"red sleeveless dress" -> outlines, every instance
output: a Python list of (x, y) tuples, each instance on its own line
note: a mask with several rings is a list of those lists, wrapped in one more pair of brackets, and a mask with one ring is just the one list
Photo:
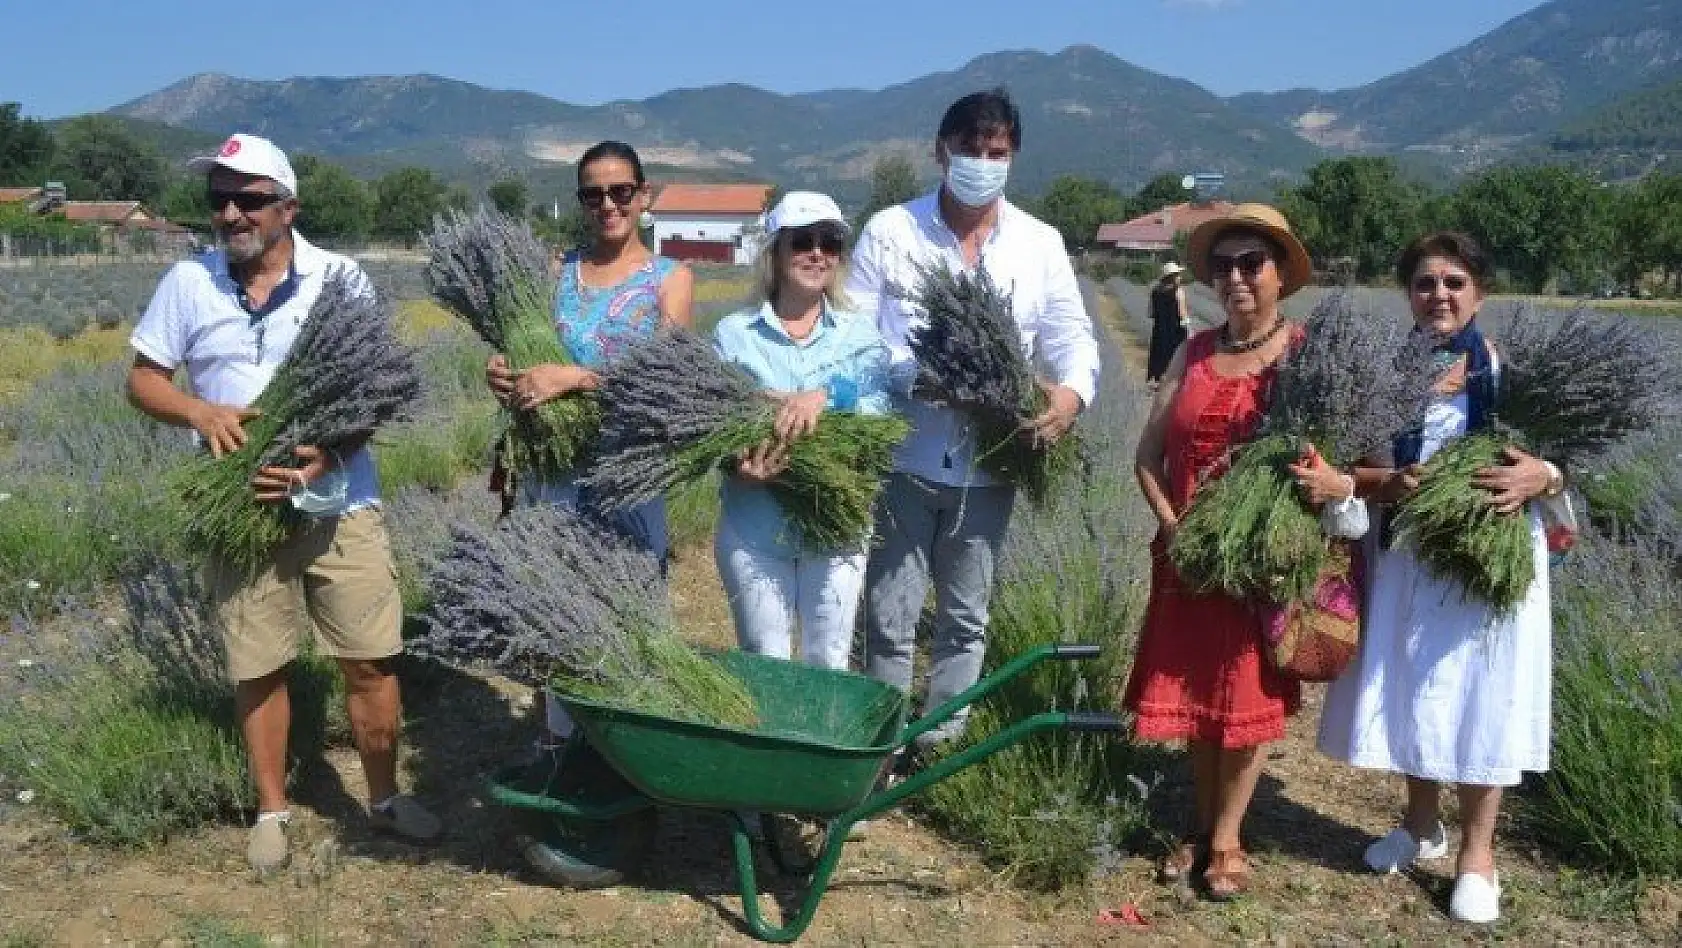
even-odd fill
[[(1184, 588), (1159, 536), (1152, 543), (1151, 591), (1123, 705), (1135, 714), (1134, 737), (1144, 740), (1185, 739), (1210, 742), (1224, 748), (1241, 748), (1284, 738), (1286, 718), (1300, 706), (1300, 683), (1276, 672), (1262, 654), (1262, 617), (1248, 602), (1221, 595), (1196, 594)], [(1218, 472), (1229, 449), (1249, 437), (1261, 419), (1273, 369), (1251, 376), (1221, 377), (1211, 367), (1219, 330), (1201, 332), (1187, 342), (1185, 373), (1167, 419), (1164, 446), (1167, 496), (1176, 513), (1184, 510), (1205, 470)]]

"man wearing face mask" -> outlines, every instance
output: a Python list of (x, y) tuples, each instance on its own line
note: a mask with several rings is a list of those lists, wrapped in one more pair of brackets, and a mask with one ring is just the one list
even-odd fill
[[(1010, 167), (1023, 141), (1019, 111), (1002, 88), (967, 95), (947, 109), (937, 132), (936, 155), (944, 176), (936, 191), (872, 216), (859, 237), (846, 290), (861, 312), (874, 313), (891, 353), (894, 385), (913, 431), (901, 446), (878, 508), (877, 543), (869, 559), (866, 581), (866, 672), (909, 691), (917, 624), (931, 581), (937, 597), (926, 708), (932, 709), (975, 683), (981, 671), (994, 569), (1014, 501), (1014, 487), (997, 482), (977, 467), (975, 433), (961, 412), (920, 399), (912, 390), (917, 368), (906, 338), (922, 315), (887, 291), (889, 286), (915, 286), (918, 263), (944, 261), (952, 270), (984, 270), (1010, 294), (1024, 353), (1036, 360), (1050, 406), (1031, 422), (1033, 436), (1050, 441), (1063, 437), (1095, 395), (1099, 366), (1098, 346), (1060, 233), (1002, 198)], [(962, 714), (917, 739), (922, 750), (962, 733), (966, 719)]]
[[(420, 842), (435, 840), (442, 825), (416, 801), (396, 789), (396, 758), (400, 708), (399, 684), (387, 660), (401, 651), (402, 610), (378, 496), (374, 462), (365, 447), (335, 456), (305, 445), (295, 449), (303, 467), (262, 467), (250, 481), (258, 502), (291, 505), (309, 517), (253, 574), (213, 560), (207, 568), (257, 799), (258, 813), (248, 838), (247, 863), (261, 875), (287, 863), (286, 751), (290, 719), (287, 671), (305, 631), (313, 625), (317, 651), (335, 657), (345, 677), (349, 720), (368, 784), (371, 826)], [(264, 138), (236, 133), (214, 155), (194, 159), (188, 167), (204, 175), (218, 248), (175, 265), (165, 274), (130, 340), (136, 353), (127, 384), (131, 402), (161, 423), (195, 429), (204, 448), (219, 458), (246, 444), (247, 410), (285, 360), (326, 281), (338, 276), (362, 293), (375, 292), (356, 261), (313, 246), (292, 228), (298, 209), (296, 176), (284, 152)], [(178, 370), (186, 370), (191, 394), (173, 384)]]

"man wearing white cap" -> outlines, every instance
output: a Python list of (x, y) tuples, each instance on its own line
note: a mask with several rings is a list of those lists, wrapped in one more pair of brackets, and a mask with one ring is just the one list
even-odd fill
[[(874, 215), (860, 234), (846, 291), (877, 323), (894, 356), (894, 379), (913, 430), (901, 446), (878, 508), (876, 545), (871, 552), (865, 589), (867, 674), (907, 690), (911, 689), (916, 631), (931, 582), (936, 596), (926, 708), (931, 710), (975, 684), (982, 668), (994, 569), (1013, 507), (1015, 491), (978, 468), (975, 432), (961, 412), (914, 397), (916, 365), (906, 340), (923, 315), (888, 290), (917, 285), (919, 265), (944, 265), (956, 271), (984, 270), (1009, 293), (1024, 352), (1041, 367), (1048, 408), (1029, 423), (1032, 436), (1045, 443), (1063, 437), (1096, 394), (1100, 351), (1059, 232), (1011, 204), (1003, 195), (1011, 164), (1023, 141), (1020, 113), (1002, 88), (967, 95), (948, 107), (934, 142), (944, 178), (936, 191)], [(920, 749), (961, 734), (966, 721), (962, 712), (918, 740)]]
[[(309, 516), (254, 574), (212, 561), (206, 571), (224, 636), (240, 725), (247, 745), (259, 812), (248, 841), (248, 862), (261, 874), (287, 862), (285, 767), (290, 714), (286, 677), (302, 634), (313, 623), (317, 650), (336, 658), (346, 680), (348, 713), (370, 792), (372, 825), (421, 842), (438, 837), (440, 822), (410, 797), (397, 793), (395, 764), (400, 701), (397, 679), (384, 660), (401, 652), (401, 610), (371, 456), (365, 447), (335, 457), (308, 446), (296, 449), (302, 468), (264, 467), (251, 481), (259, 502), (289, 503)], [(192, 428), (212, 454), (219, 457), (245, 445), (248, 410), (283, 361), (328, 278), (338, 276), (372, 294), (373, 288), (354, 260), (316, 248), (291, 228), (298, 209), (296, 176), (284, 152), (263, 138), (235, 133), (214, 156), (196, 158), (188, 167), (206, 174), (217, 249), (176, 264), (166, 273), (129, 341), (137, 353), (127, 382), (131, 402), (165, 424)], [(185, 367), (192, 394), (174, 386), (175, 373)]]

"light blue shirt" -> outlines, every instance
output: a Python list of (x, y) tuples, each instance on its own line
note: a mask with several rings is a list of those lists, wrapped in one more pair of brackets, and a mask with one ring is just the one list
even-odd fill
[[(177, 263), (166, 272), (129, 341), (139, 354), (168, 370), (184, 368), (195, 396), (213, 404), (246, 407), (258, 397), (286, 358), (329, 276), (342, 275), (360, 292), (372, 295), (375, 289), (353, 259), (316, 247), (293, 231), (293, 269), (298, 283), (294, 295), (257, 319), (241, 305), (240, 288), (229, 272), (225, 251), (216, 249)], [(340, 470), (348, 482), (344, 500), (316, 513), (325, 517), (378, 504), (377, 475), (371, 454), (365, 446), (343, 459)]]
[[(787, 392), (828, 390), (828, 410), (885, 415), (890, 409), (888, 370), (890, 354), (870, 316), (826, 306), (811, 334), (801, 342), (790, 339), (769, 303), (727, 315), (715, 328), (715, 345), (720, 357), (746, 370), (764, 389)], [(727, 475), (722, 486), (722, 521), (748, 548), (795, 557), (804, 549), (775, 498), (767, 488)], [(833, 551), (808, 551), (825, 554)]]

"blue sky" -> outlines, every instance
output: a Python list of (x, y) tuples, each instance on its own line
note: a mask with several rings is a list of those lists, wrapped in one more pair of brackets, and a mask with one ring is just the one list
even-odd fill
[(525, 89), (579, 104), (648, 96), (670, 88), (739, 81), (786, 93), (838, 87), (876, 88), (960, 65), (982, 52), (1024, 48), (1054, 51), (1075, 43), (1094, 44), (1147, 69), (1190, 79), (1220, 94), (1297, 87), (1339, 88), (1371, 81), (1453, 49), (1538, 4), (1535, 0), (969, 0), (960, 3), (899, 0), (748, 2), (741, 0), (640, 0), (582, 3), (571, 0), (406, 0), (400, 3), (295, 0), (240, 10), (236, 4), (154, 0), (8, 0), (0, 65), (0, 101), (21, 100), (28, 115), (51, 117), (110, 107), (197, 72), (214, 71), (252, 78), (429, 72), (499, 88)]

